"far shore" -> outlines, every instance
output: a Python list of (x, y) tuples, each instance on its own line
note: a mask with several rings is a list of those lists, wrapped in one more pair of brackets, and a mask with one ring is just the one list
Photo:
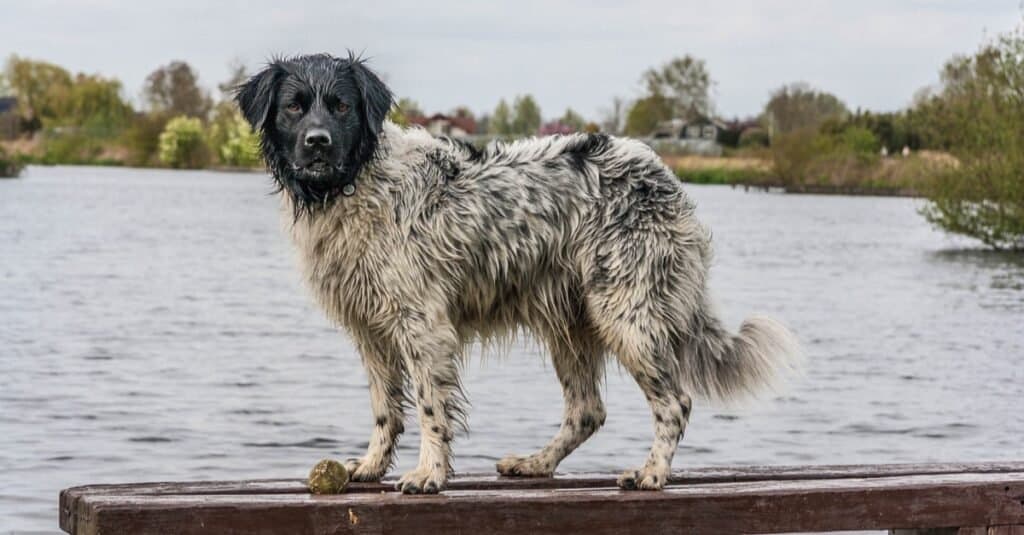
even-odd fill
[[(788, 184), (775, 175), (770, 162), (759, 158), (737, 157), (664, 156), (665, 163), (674, 170), (681, 181), (699, 186), (728, 186), (732, 188), (777, 193), (817, 195), (840, 195), (874, 197), (923, 197), (919, 191), (909, 187), (889, 186), (875, 186), (871, 184), (849, 184), (821, 183)], [(266, 169), (262, 167), (238, 167), (218, 165), (194, 169), (163, 167), (136, 167), (108, 161), (59, 164), (29, 163), (31, 167), (73, 166), (92, 167), (117, 167), (127, 169), (145, 169), (179, 171), (208, 171), (224, 173), (241, 173), (266, 174)]]

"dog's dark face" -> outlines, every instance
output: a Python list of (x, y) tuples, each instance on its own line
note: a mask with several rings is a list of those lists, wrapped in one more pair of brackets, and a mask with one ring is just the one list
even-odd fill
[(261, 134), (263, 155), (280, 187), (292, 196), (297, 210), (311, 211), (340, 195), (352, 195), (359, 171), (376, 156), (382, 125), (392, 104), (392, 95), (383, 82), (358, 59), (351, 56), (346, 59), (321, 54), (277, 60), (238, 88), (236, 99), (245, 117), (255, 130)]

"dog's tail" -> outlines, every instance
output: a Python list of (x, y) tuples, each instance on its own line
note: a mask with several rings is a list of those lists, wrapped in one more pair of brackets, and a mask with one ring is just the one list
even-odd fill
[(753, 316), (743, 322), (737, 334), (729, 333), (721, 324), (711, 307), (706, 307), (697, 312), (688, 341), (678, 350), (683, 387), (703, 397), (723, 401), (740, 399), (773, 385), (784, 372), (797, 370), (802, 359), (802, 353), (795, 336), (783, 325), (774, 319), (762, 316)]

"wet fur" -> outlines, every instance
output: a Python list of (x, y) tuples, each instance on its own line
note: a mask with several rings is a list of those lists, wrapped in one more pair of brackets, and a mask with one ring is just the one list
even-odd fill
[[(695, 206), (676, 177), (647, 146), (635, 141), (593, 133), (493, 143), (481, 151), (458, 141), (434, 138), (419, 128), (404, 129), (385, 121), (380, 102), (360, 107), (375, 146), (361, 153), (357, 176), (337, 179), (355, 181), (355, 194), (343, 197), (333, 186), (313, 193), (292, 185), (272, 132), (246, 114), (263, 135), (264, 154), (283, 191), (283, 204), (311, 291), (331, 320), (351, 333), (367, 370), (375, 423), (367, 454), (347, 463), (355, 481), (379, 480), (392, 464), (407, 405), (415, 405), (422, 436), (418, 466), (400, 479), (397, 487), (407, 493), (433, 493), (443, 489), (451, 472), (452, 440), (464, 419), (465, 402), (460, 381), (460, 367), (470, 343), (527, 331), (547, 345), (565, 397), (560, 431), (543, 449), (531, 455), (504, 457), (496, 466), (502, 475), (551, 476), (559, 462), (596, 431), (606, 420), (600, 390), (607, 358), (614, 357), (636, 380), (652, 409), (655, 439), (644, 465), (619, 477), (621, 488), (661, 489), (666, 483), (674, 453), (686, 427), (694, 394), (727, 400), (765, 385), (798, 352), (792, 335), (776, 321), (758, 316), (745, 321), (736, 335), (726, 331), (711, 305), (706, 284), (711, 255), (710, 234), (694, 217)], [(246, 90), (267, 82), (260, 74), (243, 87), (239, 100), (243, 110), (265, 104), (244, 97)], [(365, 67), (352, 57), (337, 75)], [(391, 98), (381, 83), (367, 98)]]

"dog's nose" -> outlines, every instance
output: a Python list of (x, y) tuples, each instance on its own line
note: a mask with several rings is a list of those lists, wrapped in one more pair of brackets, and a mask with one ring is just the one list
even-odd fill
[(327, 130), (320, 128), (315, 128), (308, 131), (305, 136), (304, 142), (307, 147), (320, 146), (328, 147), (331, 143), (331, 138), (330, 134)]

